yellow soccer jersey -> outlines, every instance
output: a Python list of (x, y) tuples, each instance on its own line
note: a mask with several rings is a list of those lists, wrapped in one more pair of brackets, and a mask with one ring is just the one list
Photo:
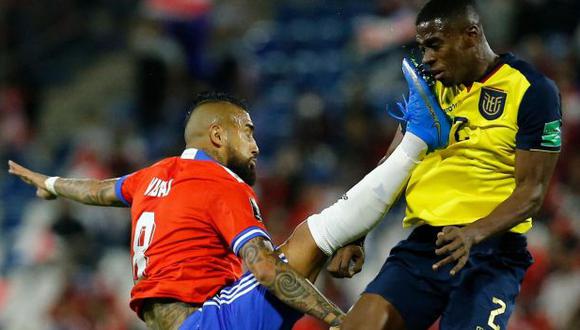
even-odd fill
[[(468, 87), (463, 86), (448, 88), (437, 82), (436, 93), (440, 104), (453, 121), (448, 148), (429, 153), (412, 173), (406, 189), (407, 210), (403, 225), (407, 227), (422, 224), (434, 226), (461, 225), (468, 224), (486, 216), (502, 202), (509, 197), (515, 188), (515, 149), (535, 151), (560, 152), (560, 142), (561, 113), (559, 93), (554, 83), (535, 70), (527, 63), (509, 54), (503, 54), (497, 67), (484, 78)], [(512, 232), (523, 233), (532, 228), (531, 218), (512, 228)]]

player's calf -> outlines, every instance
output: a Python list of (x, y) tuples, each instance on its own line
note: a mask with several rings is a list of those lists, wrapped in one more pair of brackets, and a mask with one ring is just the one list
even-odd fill
[(315, 281), (322, 267), (326, 261), (327, 257), (318, 247), (313, 238), (305, 221), (297, 227), (291, 235), (279, 248), (279, 249), (286, 257), (289, 263), (294, 269), (312, 282)]
[[(329, 258), (317, 245), (311, 233), (306, 221), (304, 221), (297, 227), (291, 235), (279, 248), (287, 259), (290, 266), (313, 283), (315, 281), (322, 267)], [(350, 244), (338, 249), (331, 258), (327, 270), (335, 277), (342, 278), (347, 277), (349, 278), (361, 271), (364, 260), (364, 250), (361, 244)]]

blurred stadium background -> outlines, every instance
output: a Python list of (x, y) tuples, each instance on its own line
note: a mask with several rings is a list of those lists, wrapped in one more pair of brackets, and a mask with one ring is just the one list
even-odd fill
[[(183, 147), (182, 137), (183, 119), (189, 103), (197, 92), (216, 89), (247, 98), (261, 149), (257, 190), (268, 227), (280, 243), (302, 219), (332, 202), (378, 163), (397, 127), (384, 110), (406, 91), (399, 68), (402, 56), (413, 46), (415, 14), (423, 1), (381, 0), (296, 0), (292, 1), (192, 0), (4, 0), (0, 2), (0, 161), (12, 159), (38, 170), (63, 176), (104, 178), (123, 175), (165, 156), (178, 155)], [(0, 170), (0, 329), (144, 329), (143, 325), (128, 308), (131, 275), (128, 250), (130, 217), (127, 210), (91, 208), (61, 201), (38, 202), (31, 188)], [(501, 52), (510, 51), (528, 60), (558, 83), (564, 104), (564, 151), (544, 206), (528, 238), (536, 262), (527, 274), (509, 329), (580, 329), (580, 3), (576, 0), (483, 0), (486, 33), (494, 49)], [(327, 295), (347, 310), (381, 266), (391, 246), (407, 233), (400, 227), (403, 209), (399, 204), (366, 241), (366, 269), (353, 280), (333, 280), (323, 275), (318, 283)], [(318, 322), (304, 318), (295, 329), (324, 329)]]

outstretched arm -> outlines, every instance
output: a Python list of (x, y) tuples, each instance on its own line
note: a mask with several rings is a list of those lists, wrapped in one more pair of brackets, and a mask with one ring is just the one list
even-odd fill
[(301, 275), (289, 265), (282, 261), (274, 250), (270, 241), (267, 240), (262, 237), (256, 237), (247, 242), (241, 249), (240, 254), (246, 265), (260, 283), (266, 287), (269, 291), (281, 301), (299, 311), (306, 313), (319, 319), (332, 326), (336, 326), (340, 324), (345, 314), (340, 309), (321, 294), (312, 283)]
[(46, 181), (50, 176), (32, 171), (12, 161), (8, 161), (9, 173), (17, 176), (26, 183), (37, 188), (36, 196), (48, 200), (62, 197), (88, 205), (107, 206), (127, 206), (115, 195), (115, 184), (118, 178), (101, 180), (91, 179), (81, 179), (59, 178), (54, 182), (54, 190), (56, 194), (52, 193), (46, 186)]

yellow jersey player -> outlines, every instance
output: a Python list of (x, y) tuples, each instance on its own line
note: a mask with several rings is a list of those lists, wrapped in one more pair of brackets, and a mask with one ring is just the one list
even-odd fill
[[(405, 191), (407, 208), (403, 226), (415, 228), (408, 238), (393, 248), (384, 266), (346, 317), (341, 329), (426, 329), (441, 316), (440, 329), (506, 329), (523, 277), (533, 260), (527, 250), (525, 233), (532, 227), (531, 216), (539, 210), (559, 155), (561, 144), (561, 111), (559, 94), (556, 85), (525, 62), (510, 54), (498, 55), (491, 49), (485, 37), (474, 0), (432, 0), (423, 7), (417, 17), (417, 41), (423, 53), (422, 64), (436, 81), (433, 87), (439, 104), (453, 120), (448, 148), (429, 153), (412, 173)], [(410, 93), (416, 87), (410, 84)]]

